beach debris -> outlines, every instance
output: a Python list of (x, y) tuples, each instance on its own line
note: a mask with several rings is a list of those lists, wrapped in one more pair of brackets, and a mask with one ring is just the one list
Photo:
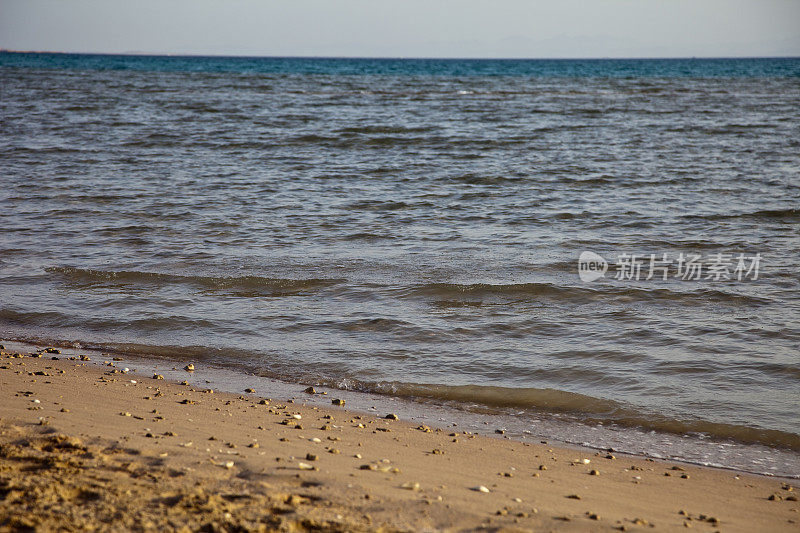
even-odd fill
[(490, 491), (487, 487), (483, 485), (478, 485), (480, 486), (471, 487), (470, 490), (483, 493), (489, 493)]
[(331, 400), (332, 405), (340, 406), (344, 406), (345, 404), (345, 400), (343, 399), (336, 398)]
[(184, 367), (184, 370), (189, 372), (193, 372), (195, 369), (195, 368), (194, 364), (190, 363)]

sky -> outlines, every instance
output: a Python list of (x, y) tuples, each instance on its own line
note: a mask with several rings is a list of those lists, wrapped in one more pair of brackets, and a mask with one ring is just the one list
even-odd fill
[(581, 58), (602, 57), (677, 57), (800, 56), (800, 0), (286, 0), (0, 0), (0, 49), (75, 52), (281, 56)]

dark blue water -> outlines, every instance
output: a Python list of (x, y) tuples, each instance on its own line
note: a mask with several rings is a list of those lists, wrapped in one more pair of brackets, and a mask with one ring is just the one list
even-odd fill
[(335, 76), (354, 75), (387, 75), (468, 77), (495, 76), (636, 78), (775, 77), (800, 77), (800, 60), (796, 58), (766, 58), (634, 59), (536, 60), (514, 59), (408, 59), (304, 58), (288, 57), (284, 58), (121, 55), (94, 54), (10, 53), (0, 53), (0, 66), (23, 68), (49, 68), (79, 70), (125, 70), (159, 72), (194, 72), (250, 74), (315, 74)]
[[(308, 383), (382, 393), (510, 416), (523, 428), (544, 416), (624, 432), (651, 431), (725, 445), (738, 445), (738, 457), (697, 451), (708, 462), (774, 473), (800, 474), (800, 264), (800, 59), (568, 60), (417, 60), (179, 57), (1, 53), (0, 69), (0, 337), (63, 342), (199, 363)], [(588, 283), (578, 277), (578, 257), (588, 250), (612, 262), (605, 277)], [(620, 254), (644, 257), (641, 279), (614, 279)], [(698, 279), (679, 275), (677, 259), (698, 253), (706, 269)], [(650, 255), (671, 259), (667, 279), (646, 279)], [(737, 258), (761, 257), (758, 276), (736, 276)], [(708, 268), (718, 254), (728, 259), (724, 277), (715, 278)]]

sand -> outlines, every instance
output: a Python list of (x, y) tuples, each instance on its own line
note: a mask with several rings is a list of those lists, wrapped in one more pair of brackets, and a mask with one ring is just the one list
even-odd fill
[(86, 361), (45, 352), (18, 354), (0, 350), (0, 531), (41, 530), (330, 531), (526, 531), (665, 531), (692, 528), (702, 531), (800, 531), (797, 493), (786, 480), (600, 452), (465, 434), (454, 428), (428, 428), (406, 421), (349, 411), (344, 407), (321, 408), (271, 397), (267, 389), (238, 395), (213, 392), (152, 376), (123, 373), (112, 362)]

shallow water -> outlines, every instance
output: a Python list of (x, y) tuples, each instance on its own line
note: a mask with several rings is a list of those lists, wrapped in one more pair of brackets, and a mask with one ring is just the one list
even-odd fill
[[(656, 431), (650, 442), (690, 437), (697, 447), (714, 440), (706, 462), (800, 476), (796, 458), (800, 448), (800, 278), (800, 60), (446, 61), (187, 58), (0, 54), (0, 335), (6, 338), (73, 342), (157, 358), (203, 362), (226, 370), (417, 399), (471, 412), (529, 420), (558, 420), (590, 445), (598, 428), (622, 437)], [(605, 277), (587, 284), (578, 277), (578, 258), (582, 251), (593, 251), (614, 263), (620, 254), (701, 254), (707, 265), (716, 253), (731, 254), (731, 280), (682, 279), (671, 270), (667, 279), (614, 279), (613, 264)], [(762, 254), (758, 278), (734, 279), (735, 258)], [(735, 462), (715, 451), (722, 443), (743, 451)]]

